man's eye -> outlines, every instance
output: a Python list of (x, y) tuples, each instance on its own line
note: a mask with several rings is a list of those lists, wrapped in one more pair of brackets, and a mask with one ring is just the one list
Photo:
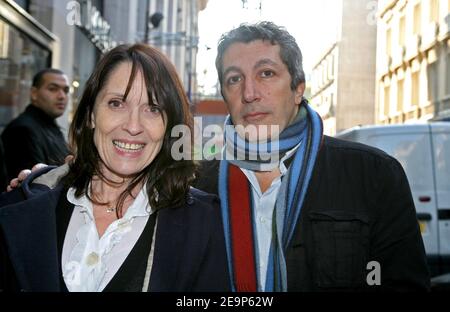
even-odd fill
[(266, 70), (261, 72), (261, 77), (265, 78), (274, 76), (274, 72), (270, 70)]
[(227, 80), (227, 84), (234, 84), (238, 83), (241, 79), (241, 77), (239, 76), (231, 76), (233, 77), (229, 77)]

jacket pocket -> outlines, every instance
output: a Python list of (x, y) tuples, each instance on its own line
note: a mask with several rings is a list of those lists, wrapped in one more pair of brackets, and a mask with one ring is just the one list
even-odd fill
[(369, 234), (369, 230), (368, 217), (364, 215), (351, 214), (340, 211), (329, 211), (325, 212), (314, 212), (309, 214), (312, 226), (312, 232), (314, 245), (313, 250), (314, 281), (317, 287), (330, 289), (337, 288), (349, 288), (362, 287), (365, 285), (366, 265), (368, 256)]

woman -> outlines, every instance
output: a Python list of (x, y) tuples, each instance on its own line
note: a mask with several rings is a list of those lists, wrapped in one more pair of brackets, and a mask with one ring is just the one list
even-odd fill
[(220, 213), (215, 197), (189, 187), (194, 175), (195, 166), (191, 160), (174, 161), (171, 155), (172, 145), (178, 138), (170, 137), (173, 125), (184, 124), (192, 128), (193, 122), (187, 99), (175, 69), (163, 54), (151, 47), (137, 44), (132, 46), (121, 45), (108, 52), (101, 60), (88, 81), (70, 128), (70, 144), (74, 157), (68, 173), (58, 187), (33, 199), (0, 209), (0, 225), (3, 236), (0, 244), (3, 254), (0, 258), (1, 289), (36, 291), (223, 291), (229, 290), (224, 242)]

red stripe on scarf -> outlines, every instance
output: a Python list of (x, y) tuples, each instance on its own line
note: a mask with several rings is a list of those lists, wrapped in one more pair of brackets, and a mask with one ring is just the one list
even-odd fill
[(247, 179), (243, 172), (238, 167), (229, 164), (229, 175), (228, 188), (231, 235), (232, 250), (234, 274), (237, 292), (257, 292), (257, 285), (254, 250), (253, 227), (251, 213), (251, 197), (250, 188), (248, 184)]

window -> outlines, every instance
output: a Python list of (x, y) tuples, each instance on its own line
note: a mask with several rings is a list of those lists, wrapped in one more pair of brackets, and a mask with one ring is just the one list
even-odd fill
[(428, 96), (428, 100), (432, 103), (438, 99), (438, 66), (437, 61), (427, 65), (427, 72)]
[(29, 102), (29, 93), (33, 75), (38, 71), (50, 65), (50, 52), (37, 44), (29, 37), (4, 21), (0, 20), (0, 133), (5, 125), (23, 111), (26, 106)]
[[(446, 62), (446, 68), (447, 66), (446, 73), (446, 82), (447, 80), (446, 87), (446, 94), (449, 95), (450, 95), (450, 53), (447, 53)], [(449, 4), (450, 6), (450, 3)]]
[(439, 22), (439, 0), (430, 0), (430, 22)]
[(386, 53), (389, 57), (391, 54), (391, 50), (392, 34), (392, 30), (393, 29), (389, 28), (386, 33)]
[(421, 21), (421, 5), (419, 2), (414, 8), (414, 18), (413, 31), (415, 35), (421, 33), (421, 26), (422, 28)]
[(414, 106), (419, 105), (420, 99), (420, 86), (419, 75), (419, 71), (417, 71), (412, 73), (412, 88), (411, 105)]
[(335, 56), (333, 53), (330, 60), (331, 60), (331, 78), (334, 79), (335, 75)]
[(390, 104), (390, 87), (389, 85), (384, 87), (384, 116), (389, 116)]
[(28, 10), (30, 14), (31, 15), (40, 23), (48, 29), (52, 29), (53, 21), (53, 10), (51, 6), (51, 2), (47, 0), (30, 0), (28, 6)]
[(404, 46), (405, 44), (405, 34), (406, 30), (405, 25), (405, 16), (402, 16), (399, 21), (399, 44), (400, 46)]
[(402, 112), (404, 109), (404, 80), (402, 79), (400, 80), (398, 80), (397, 87), (397, 111)]
[(28, 11), (30, 3), (29, 2), (31, 1), (27, 0), (14, 0), (14, 2), (20, 6), (25, 10)]

